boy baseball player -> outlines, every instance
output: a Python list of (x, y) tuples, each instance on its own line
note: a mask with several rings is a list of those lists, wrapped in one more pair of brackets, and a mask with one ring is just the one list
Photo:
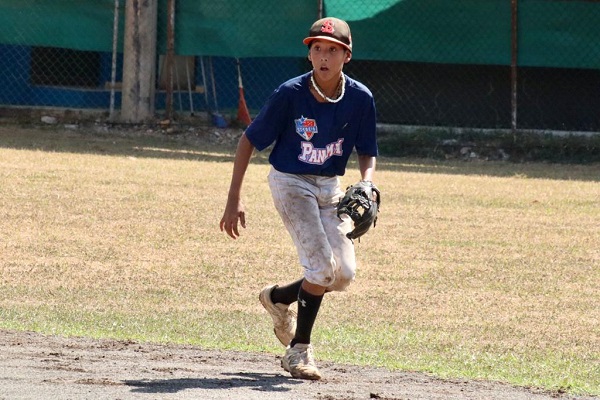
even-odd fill
[[(224, 213), (219, 228), (235, 240), (240, 235), (238, 224), (245, 228), (245, 211), (241, 196), (242, 182), (254, 149), (261, 151), (274, 143), (269, 159), (271, 166), (268, 180), (274, 203), (296, 247), (304, 275), (300, 279), (282, 286), (269, 285), (260, 292), (259, 300), (272, 317), (276, 336), (286, 348), (281, 364), (294, 378), (317, 380), (322, 377), (315, 364), (311, 339), (311, 333), (325, 292), (344, 291), (354, 279), (356, 267), (354, 243), (345, 235), (353, 229), (350, 218), (336, 216), (336, 206), (344, 194), (338, 177), (344, 175), (349, 157), (356, 149), (361, 180), (372, 181), (378, 152), (376, 137), (376, 112), (373, 96), (367, 87), (343, 74), (343, 66), (352, 59), (352, 39), (349, 25), (340, 19), (328, 17), (315, 22), (303, 42), (308, 48), (308, 58), (312, 65), (311, 71), (283, 83), (273, 92), (258, 115), (240, 138), (236, 152), (231, 182)], [(297, 300), (299, 305), (297, 315), (288, 307)]]

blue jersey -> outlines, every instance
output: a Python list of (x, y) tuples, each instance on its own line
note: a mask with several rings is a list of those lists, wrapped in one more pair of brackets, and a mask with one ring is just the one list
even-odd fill
[(378, 152), (376, 136), (376, 113), (374, 99), (368, 88), (359, 82), (346, 76), (345, 96), (337, 103), (320, 103), (314, 97), (309, 88), (310, 72), (285, 82), (273, 92), (257, 116), (244, 133), (255, 148), (260, 151), (274, 144), (268, 160), (276, 170), (286, 173), (329, 176), (344, 175), (346, 166), (353, 149), (360, 155), (377, 156)]

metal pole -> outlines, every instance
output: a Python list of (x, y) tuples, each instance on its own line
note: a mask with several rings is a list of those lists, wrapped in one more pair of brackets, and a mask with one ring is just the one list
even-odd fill
[(219, 113), (217, 99), (216, 85), (213, 65), (212, 56), (209, 56), (209, 68), (212, 84), (212, 91), (215, 110), (216, 113)]
[(166, 67), (166, 96), (165, 105), (166, 119), (172, 119), (173, 113), (173, 79), (174, 57), (174, 35), (175, 13), (175, 0), (167, 0), (167, 7), (168, 16), (167, 23), (167, 44)]
[(518, 105), (517, 104), (517, 87), (518, 89), (517, 78), (518, 52), (518, 0), (511, 0), (511, 75), (511, 128), (513, 135), (513, 140), (516, 141)]
[(186, 59), (185, 66), (186, 66), (186, 70), (187, 86), (189, 99), (190, 107), (190, 115), (194, 117), (194, 110), (193, 97), (192, 93), (190, 76), (189, 67), (188, 63), (189, 59)]
[(182, 105), (182, 97), (180, 83), (179, 73), (178, 68), (174, 67), (175, 73), (175, 78), (177, 83), (177, 87), (179, 104), (179, 110), (181, 114), (183, 112)]
[(208, 91), (208, 86), (207, 82), (205, 66), (204, 61), (204, 57), (200, 56), (201, 71), (203, 82), (204, 90), (205, 104), (207, 112), (208, 113), (210, 112), (210, 108), (208, 96), (209, 96)]
[(113, 29), (113, 42), (112, 55), (111, 78), (110, 103), (109, 108), (109, 121), (112, 122), (114, 121), (115, 95), (116, 76), (117, 56), (118, 29), (119, 25), (119, 0), (115, 0), (114, 14)]
[(318, 0), (318, 14), (317, 19), (319, 19), (323, 18), (323, 0)]

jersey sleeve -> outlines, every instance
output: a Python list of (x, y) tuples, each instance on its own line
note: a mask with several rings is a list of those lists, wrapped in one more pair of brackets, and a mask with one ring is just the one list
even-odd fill
[(284, 88), (280, 87), (271, 94), (257, 116), (248, 127), (244, 133), (253, 146), (260, 152), (275, 142), (278, 136), (285, 128), (285, 118), (288, 114), (289, 103)]
[(376, 109), (374, 100), (371, 94), (365, 97), (365, 101), (357, 139), (355, 145), (356, 150), (358, 155), (366, 155), (375, 157), (379, 155), (378, 150), (376, 128)]

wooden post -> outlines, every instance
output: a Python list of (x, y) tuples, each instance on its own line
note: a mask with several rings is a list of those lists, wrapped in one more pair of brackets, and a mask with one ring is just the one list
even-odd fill
[(156, 42), (157, 14), (158, 0), (126, 0), (124, 46), (123, 77), (121, 120), (126, 123), (143, 123), (153, 118), (154, 114), (156, 69)]

